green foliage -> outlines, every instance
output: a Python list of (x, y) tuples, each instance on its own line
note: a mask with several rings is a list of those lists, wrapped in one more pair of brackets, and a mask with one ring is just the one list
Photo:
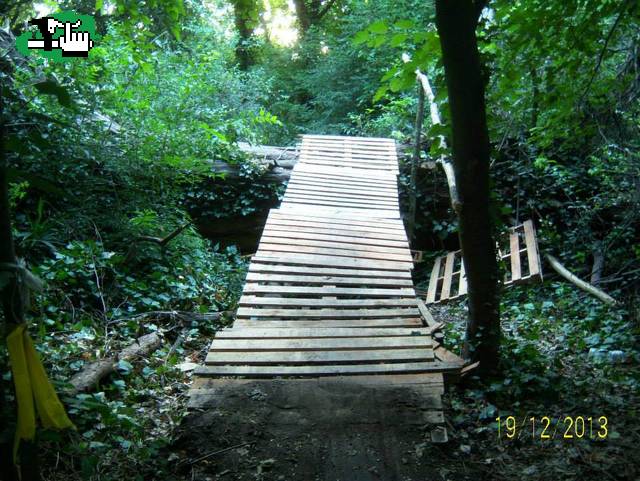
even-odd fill
[(305, 35), (299, 44), (290, 49), (279, 49), (265, 50), (264, 68), (267, 74), (276, 77), (276, 87), (271, 103), (273, 110), (289, 130), (286, 140), (293, 134), (303, 132), (335, 134), (345, 133), (356, 134), (359, 127), (349, 119), (357, 118), (371, 108), (371, 95), (377, 90), (380, 77), (395, 63), (400, 61), (400, 55), (394, 48), (384, 45), (374, 49), (361, 42), (354, 44), (353, 39), (366, 25), (374, 24), (374, 30), (378, 31), (402, 21), (406, 16), (405, 12), (413, 11), (416, 25), (425, 25), (431, 12), (423, 3), (407, 0), (396, 2), (377, 0), (372, 2), (346, 2), (343, 13), (323, 27), (313, 27)]
[[(583, 383), (583, 374), (571, 372), (570, 366), (581, 365), (588, 369), (602, 370), (603, 374), (616, 369), (626, 372), (609, 353), (613, 351), (621, 351), (626, 362), (638, 361), (638, 345), (640, 329), (630, 321), (628, 311), (623, 307), (610, 307), (578, 290), (575, 286), (564, 283), (554, 282), (539, 286), (519, 286), (504, 291), (502, 303), (502, 325), (504, 337), (502, 347), (503, 371), (502, 378), (489, 386), (489, 391), (500, 405), (519, 404), (527, 402), (558, 402), (568, 391), (588, 389)], [(447, 335), (447, 342), (454, 351), (460, 351), (464, 338), (464, 324), (457, 324)], [(458, 309), (452, 309), (454, 315), (464, 317), (464, 313)]]
[[(254, 214), (277, 202), (284, 186), (266, 180), (264, 167), (241, 154), (237, 142), (288, 145), (304, 132), (391, 137), (404, 144), (412, 144), (416, 105), (416, 68), (428, 74), (445, 125), (434, 129), (427, 117), (421, 150), (426, 163), (443, 155), (436, 136), (449, 136), (446, 92), (431, 2), (379, 0), (337, 2), (322, 22), (317, 22), (291, 47), (279, 47), (256, 30), (245, 33), (242, 47), (258, 51), (257, 64), (242, 72), (236, 68), (236, 28), (231, 3), (175, 0), (96, 2), (73, 1), (58, 6), (95, 16), (101, 41), (88, 59), (55, 65), (33, 56), (26, 60), (4, 45), (1, 71), (5, 158), (9, 167), (9, 190), (18, 254), (47, 287), (32, 297), (29, 315), (51, 378), (61, 384), (93, 360), (112, 355), (143, 333), (157, 332), (166, 337), (162, 347), (146, 359), (118, 363), (118, 370), (93, 393), (65, 397), (79, 433), (41, 433), (47, 467), (58, 450), (69, 478), (99, 479), (168, 479), (170, 433), (183, 414), (184, 364), (197, 362), (218, 322), (157, 314), (175, 311), (202, 313), (235, 309), (247, 264), (234, 248), (222, 250), (190, 226), (163, 247), (148, 238), (163, 238), (183, 225)], [(635, 411), (638, 352), (637, 272), (640, 266), (637, 179), (640, 175), (638, 152), (637, 4), (627, 1), (497, 0), (481, 16), (478, 32), (493, 153), (492, 172), (496, 222), (506, 226), (530, 217), (536, 219), (541, 249), (558, 255), (577, 274), (588, 279), (595, 251), (605, 253), (602, 287), (622, 302), (611, 309), (552, 279), (544, 284), (503, 291), (503, 377), (452, 398), (455, 427), (476, 420), (471, 437), (487, 435), (497, 414), (522, 410), (593, 404), (600, 409)], [(434, 252), (457, 249), (457, 229), (441, 170), (418, 169), (417, 248)], [(16, 33), (34, 12), (34, 3), (21, 2), (0, 9)], [(237, 0), (241, 19), (252, 29), (263, 26), (262, 5)], [(452, 323), (445, 341), (455, 351), (463, 345), (463, 323)], [(408, 157), (402, 159), (400, 181), (402, 203), (409, 193)], [(289, 12), (286, 1), (272, 1), (272, 12)], [(623, 351), (625, 362), (612, 362), (611, 352)], [(426, 277), (419, 265), (416, 278)]]
[(266, 181), (262, 178), (267, 172), (264, 166), (256, 163), (246, 162), (239, 168), (238, 177), (230, 186), (223, 181), (212, 179), (193, 186), (185, 191), (184, 200), (184, 205), (192, 214), (202, 219), (216, 219), (228, 217), (235, 215), (247, 216), (256, 212), (264, 210), (266, 206), (275, 205), (278, 199), (284, 192), (284, 186), (273, 181)]

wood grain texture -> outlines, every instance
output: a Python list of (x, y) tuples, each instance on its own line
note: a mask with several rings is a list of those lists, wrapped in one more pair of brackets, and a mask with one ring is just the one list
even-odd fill
[[(203, 379), (233, 377), (229, 382), (239, 382), (243, 378), (257, 379), (275, 377), (350, 379), (355, 376), (373, 385), (381, 378), (391, 383), (398, 379), (411, 379), (411, 384), (429, 386), (429, 396), (439, 397), (442, 392), (441, 372), (458, 369), (453, 364), (436, 360), (431, 334), (440, 327), (423, 304), (419, 311), (411, 274), (413, 261), (399, 208), (397, 175), (398, 166), (395, 142), (389, 139), (359, 138), (332, 136), (303, 136), (299, 157), (280, 207), (270, 211), (257, 252), (253, 255), (233, 326), (219, 331), (213, 340), (204, 365), (195, 372), (196, 387)], [(452, 276), (453, 263), (446, 262), (445, 275)], [(441, 421), (441, 413), (437, 410), (435, 417)]]

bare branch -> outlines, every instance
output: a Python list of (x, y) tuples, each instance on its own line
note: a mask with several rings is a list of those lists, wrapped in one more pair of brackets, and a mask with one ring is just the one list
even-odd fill
[[(450, 160), (443, 156), (436, 161), (442, 166), (446, 176), (449, 189), (451, 203), (455, 212), (459, 213), (462, 205), (459, 196), (453, 166)], [(418, 69), (415, 73), (425, 93), (430, 105), (430, 113), (432, 125), (441, 125), (442, 123), (438, 107), (435, 101), (435, 96), (431, 87), (428, 77)], [(438, 135), (439, 141), (441, 149), (447, 149), (447, 144), (443, 135)]]
[(331, 8), (336, 2), (338, 0), (329, 0), (319, 12), (318, 11), (317, 18), (318, 20), (322, 19)]
[(593, 83), (598, 73), (602, 63), (610, 41), (612, 38), (615, 31), (619, 25), (622, 18), (627, 8), (626, 8), (630, 0), (624, 0), (621, 6), (620, 11), (614, 23), (609, 31), (599, 55), (596, 65), (592, 74), (578, 102), (579, 106), (583, 102)]
[(546, 253), (545, 257), (553, 269), (560, 275), (567, 280), (586, 292), (596, 297), (603, 302), (610, 305), (616, 304), (616, 300), (601, 290), (579, 278), (572, 273), (553, 256)]

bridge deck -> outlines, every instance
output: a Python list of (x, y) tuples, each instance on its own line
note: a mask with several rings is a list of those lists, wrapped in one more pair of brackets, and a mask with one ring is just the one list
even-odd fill
[[(429, 399), (438, 398), (429, 408), (438, 411), (443, 372), (460, 369), (461, 365), (438, 358), (434, 351), (438, 346), (431, 336), (432, 328), (422, 320), (411, 277), (412, 259), (399, 209), (397, 185), (398, 164), (394, 140), (387, 139), (307, 135), (303, 137), (299, 160), (293, 172), (280, 208), (270, 212), (257, 252), (252, 259), (234, 326), (217, 332), (203, 366), (198, 369), (190, 402), (195, 406), (205, 403), (211, 390), (243, 379), (340, 377), (368, 383), (420, 385), (421, 393), (427, 388)], [(438, 424), (442, 421), (441, 413), (429, 418)], [(234, 379), (211, 381), (226, 377)]]

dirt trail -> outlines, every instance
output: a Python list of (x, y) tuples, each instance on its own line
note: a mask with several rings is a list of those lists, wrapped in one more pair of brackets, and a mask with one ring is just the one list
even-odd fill
[(184, 469), (185, 478), (201, 480), (313, 480), (336, 481), (374, 481), (378, 480), (423, 481), (430, 479), (466, 479), (462, 477), (433, 475), (438, 471), (438, 460), (446, 450), (446, 444), (433, 444), (430, 436), (442, 436), (442, 416), (439, 393), (429, 384), (376, 385), (353, 381), (318, 380), (276, 381), (234, 381), (215, 390), (202, 391), (202, 398), (196, 401), (205, 406), (189, 415), (183, 423), (178, 442), (173, 446), (192, 460), (205, 457)]

